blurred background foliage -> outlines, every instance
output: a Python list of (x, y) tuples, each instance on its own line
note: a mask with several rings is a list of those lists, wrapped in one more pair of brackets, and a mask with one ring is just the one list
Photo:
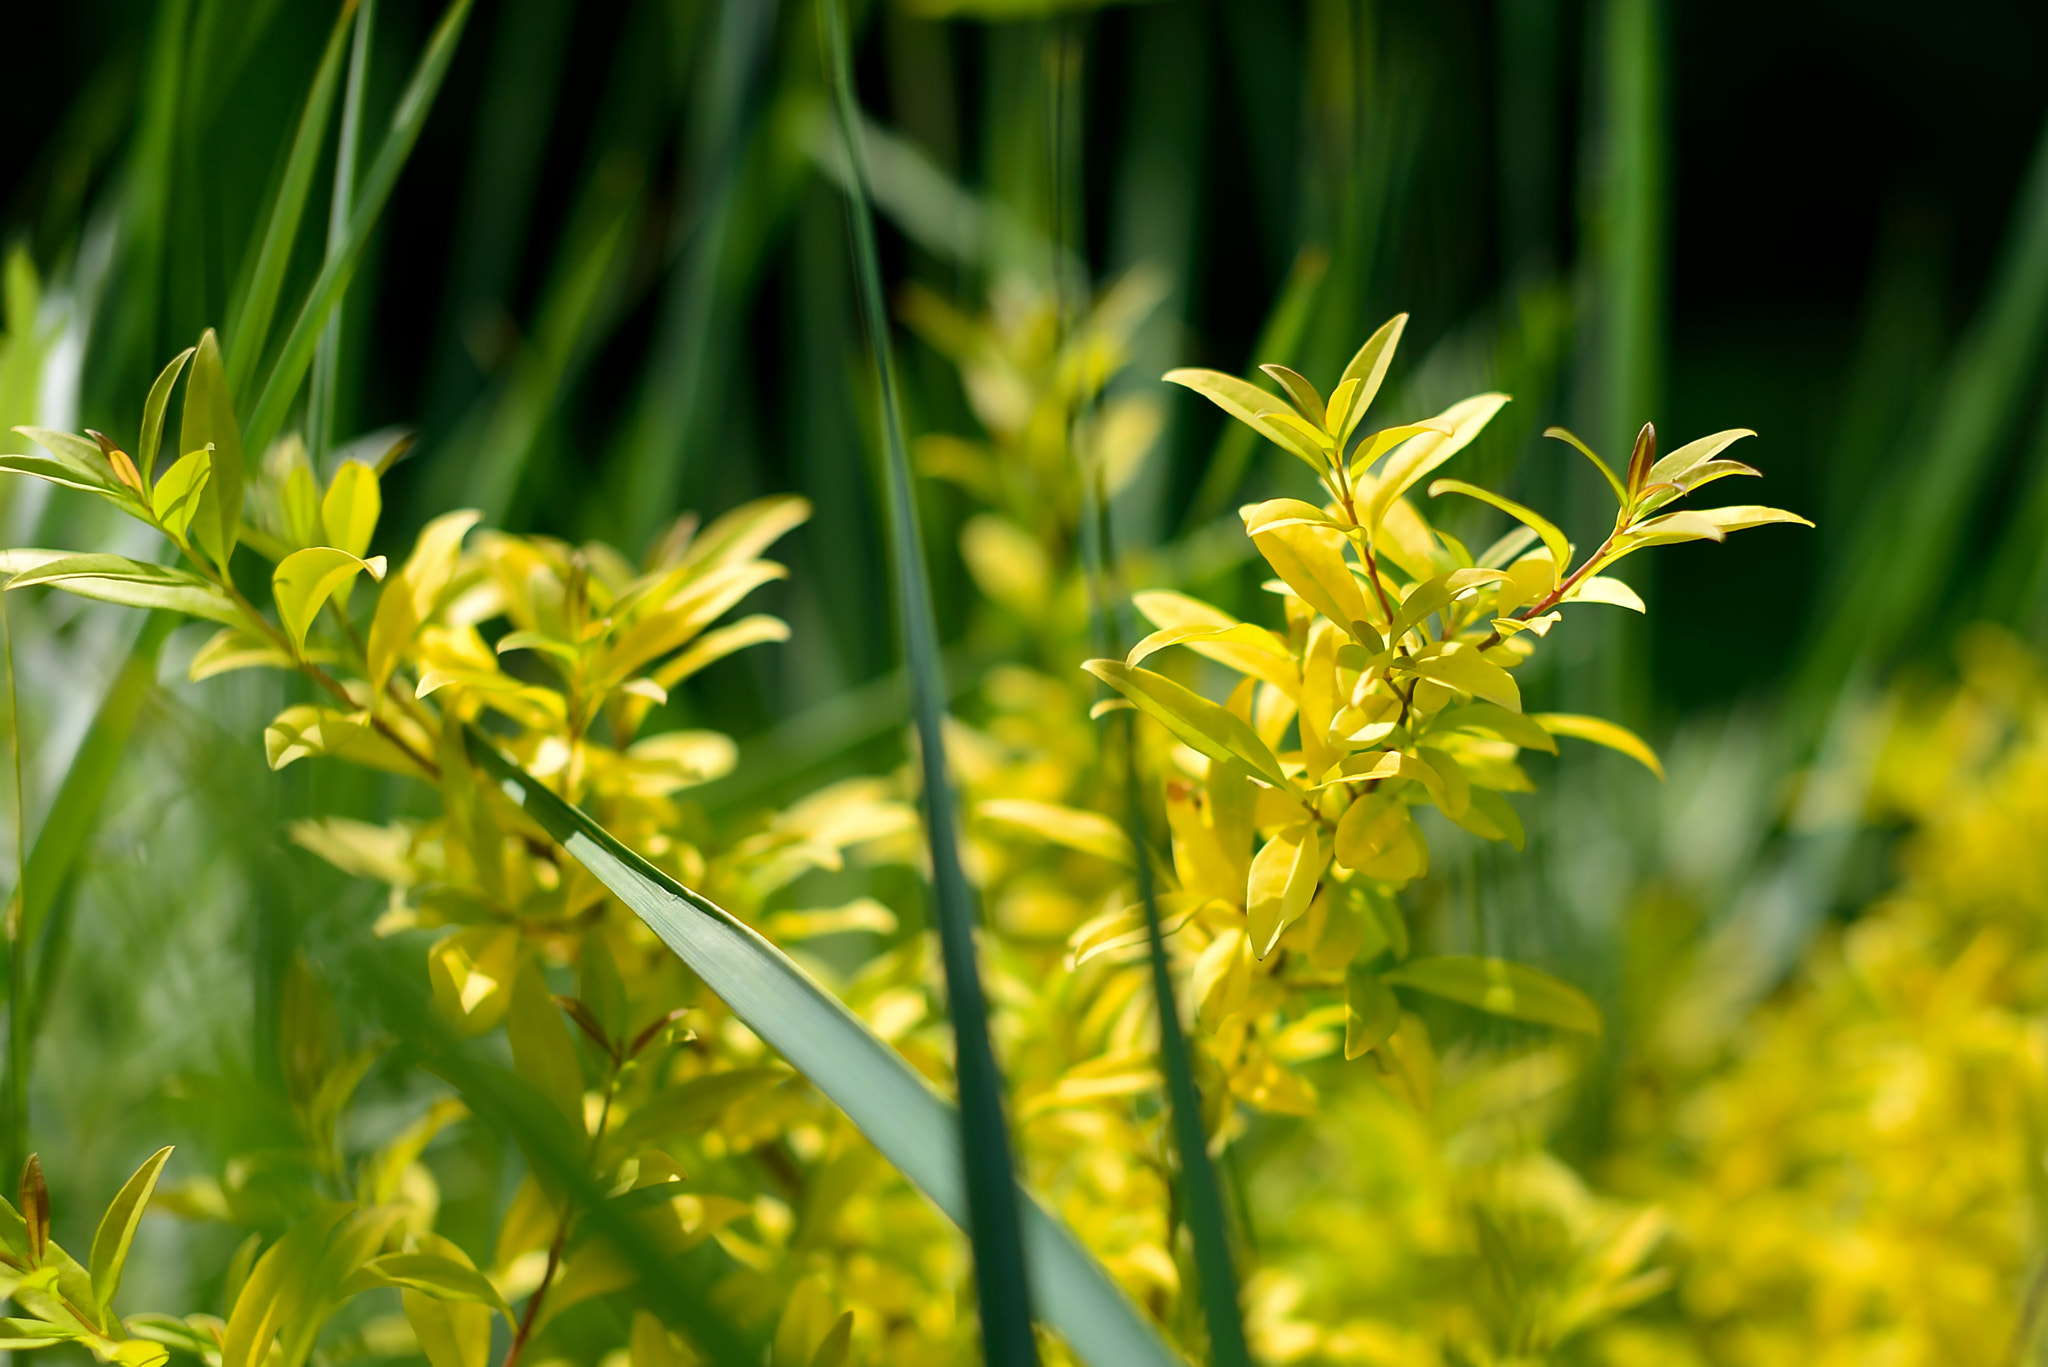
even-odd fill
[[(1759, 1000), (1798, 994), (1808, 947), (1895, 882), (1895, 831), (1930, 814), (1873, 791), (1898, 674), (1942, 676), (1965, 624), (1991, 621), (2036, 647), (2048, 629), (2048, 140), (2048, 11), (2014, 3), (1761, 5), (1612, 0), (1339, 0), (1090, 7), (903, 0), (855, 16), (887, 271), (902, 318), (929, 323), (933, 299), (976, 317), (1005, 289), (1078, 315), (1092, 291), (1141, 268), (1160, 292), (1109, 395), (1153, 393), (1166, 367), (1283, 361), (1326, 383), (1370, 326), (1399, 309), (1414, 317), (1388, 392), (1404, 414), (1493, 387), (1516, 398), (1466, 458), (1482, 478), (1592, 531), (1605, 495), (1588, 469), (1536, 434), (1561, 421), (1612, 453), (1649, 417), (1670, 442), (1746, 425), (1772, 501), (1818, 522), (1629, 565), (1653, 613), (1566, 637), (1538, 697), (1628, 721), (1665, 753), (1666, 785), (1609, 756), (1557, 762), (1525, 856), (1447, 855), (1415, 904), (1439, 944), (1544, 962), (1603, 1003), (1610, 1029), (1567, 1087), (1519, 1027), (1449, 1014), (1443, 1028), (1517, 1059), (1531, 1121), (1577, 1173), (1521, 1171), (1529, 1202), (1595, 1221), (1582, 1181), (1641, 1197), (1668, 1195), (1673, 1108), (1729, 1052)], [(417, 428), (416, 451), (387, 478), (382, 550), (401, 555), (427, 518), (466, 505), (511, 528), (639, 547), (681, 508), (715, 515), (763, 492), (802, 492), (818, 511), (783, 547), (794, 574), (764, 597), (796, 630), (786, 647), (734, 656), (676, 690), (666, 719), (738, 735), (740, 765), (699, 796), (712, 813), (737, 811), (900, 760), (904, 714), (868, 462), (877, 458), (812, 8), (771, 0), (498, 0), (480, 5), (344, 303), (329, 446)], [(389, 812), (400, 789), (334, 765), (267, 773), (254, 726), (289, 699), (275, 679), (152, 684), (160, 642), (125, 615), (56, 601), (13, 608), (27, 833), (73, 831), (80, 854), (52, 894), (30, 1133), (93, 1205), (166, 1130), (222, 1123), (178, 1075), (271, 1074), (280, 986), (295, 952), (327, 965), (343, 1014), (375, 1015), (370, 895), (285, 842), (285, 822), (315, 811)], [(128, 431), (135, 401), (164, 358), (238, 307), (332, 12), (273, 0), (79, 0), (12, 12), (9, 135), (0, 146), (6, 261), (0, 421)], [(1244, 608), (1258, 592), (1233, 509), (1248, 497), (1301, 492), (1292, 463), (1185, 398), (1162, 399), (1163, 431), (1113, 509), (1136, 578)], [(962, 686), (1002, 659), (1046, 659), (979, 601), (956, 534), (977, 505), (949, 482), (922, 486), (944, 630)], [(953, 364), (926, 325), (897, 331), (913, 435), (979, 430)], [(382, 127), (439, 8), (381, 0), (363, 93), (366, 127)], [(9, 481), (0, 502), (11, 545), (121, 545), (109, 520)], [(1370, 1201), (1373, 1181), (1276, 1120), (1246, 1142), (1301, 1155), (1279, 1184), (1346, 1170), (1342, 1201)], [(319, 271), (323, 232), (303, 232), (282, 295), (296, 300)], [(1261, 1302), (1266, 1344), (1282, 1342), (1300, 1287)], [(495, 1156), (445, 1202), (493, 1202)], [(150, 1221), (142, 1235), (165, 1251), (206, 1231)], [(136, 1269), (178, 1295), (172, 1259)]]

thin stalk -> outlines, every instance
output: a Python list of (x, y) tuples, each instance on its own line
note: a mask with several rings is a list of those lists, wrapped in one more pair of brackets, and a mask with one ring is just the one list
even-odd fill
[[(353, 212), (363, 101), (374, 23), (375, 0), (359, 0), (337, 148), (334, 184), (331, 198), (325, 262), (336, 260), (345, 249), (348, 223)], [(317, 471), (331, 444), (345, 287), (316, 347), (311, 377), (307, 423), (307, 445)]]
[(976, 961), (974, 899), (960, 862), (942, 728), (947, 692), (899, 405), (870, 204), (869, 174), (852, 92), (843, 17), (837, 0), (818, 0), (827, 74), (852, 170), (849, 212), (860, 298), (875, 366), (883, 426), (885, 491), (901, 620), (920, 752), (936, 912), (955, 1038), (969, 1235), (974, 1254), (984, 1358), (991, 1367), (1020, 1367), (1038, 1362), (1002, 1081), (989, 1037), (986, 1003)]
[(27, 1078), (29, 1062), (28, 946), (22, 936), (28, 899), (25, 827), (25, 791), (22, 768), (20, 722), (11, 626), (5, 594), (0, 592), (0, 649), (3, 653), (8, 699), (8, 734), (14, 793), (14, 816), (17, 881), (7, 912), (5, 925), (8, 950), (8, 1053), (6, 1115), (7, 1171), (16, 1169), (27, 1150)]
[[(1208, 1141), (1164, 941), (1152, 863), (1141, 854), (1135, 861), (1140, 902), (1144, 908), (1155, 1006), (1159, 1022), (1161, 1067), (1166, 1079), (1175, 1144), (1180, 1160), (1178, 1203), (1193, 1242), (1200, 1302), (1209, 1332), (1213, 1367), (1249, 1367), (1251, 1360), (1243, 1323), (1221, 1189), (1208, 1149)], [(1124, 654), (1108, 587), (1108, 566), (1114, 563), (1114, 539), (1101, 460), (1096, 460), (1092, 474), (1094, 536), (1082, 539), (1093, 563), (1088, 566), (1095, 636), (1111, 658)], [(1126, 825), (1134, 850), (1148, 849), (1134, 712), (1118, 708), (1126, 806)], [(1323, 824), (1312, 805), (1308, 813)]]
[[(565, 1209), (552, 1242), (542, 1278), (529, 1297), (501, 1367), (516, 1367), (536, 1327), (540, 1310), (560, 1267), (571, 1225), (569, 1211)], [(594, 1162), (607, 1128), (619, 1078), (620, 1061), (614, 1057), (598, 1123), (592, 1135), (586, 1161)]]

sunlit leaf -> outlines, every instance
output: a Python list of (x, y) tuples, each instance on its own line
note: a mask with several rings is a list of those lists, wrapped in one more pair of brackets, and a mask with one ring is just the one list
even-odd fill
[(1172, 733), (1197, 751), (1223, 763), (1240, 766), (1273, 786), (1285, 789), (1290, 785), (1275, 755), (1253, 728), (1223, 707), (1152, 671), (1130, 668), (1116, 660), (1090, 660), (1083, 667), (1119, 691), (1145, 713), (1164, 723)]
[(380, 579), (385, 565), (381, 557), (367, 561), (339, 548), (320, 546), (296, 550), (277, 565), (272, 575), (273, 593), (279, 617), (295, 649), (302, 649), (312, 622), (326, 602), (353, 581), (356, 574), (365, 571)]
[(178, 449), (185, 453), (211, 448), (210, 476), (200, 493), (198, 510), (192, 517), (193, 538), (215, 564), (225, 572), (240, 531), (245, 477), (244, 449), (216, 334), (208, 328), (195, 349), (187, 382)]
[(1507, 513), (1536, 532), (1550, 551), (1555, 564), (1561, 568), (1569, 564), (1571, 559), (1570, 543), (1561, 530), (1533, 510), (1465, 481), (1445, 478), (1434, 481), (1427, 490), (1432, 498), (1447, 492), (1459, 493), (1486, 503)]
[(1632, 732), (1616, 723), (1597, 717), (1558, 713), (1531, 714), (1531, 719), (1552, 735), (1584, 740), (1610, 748), (1637, 760), (1662, 779), (1664, 774), (1660, 761), (1650, 747)]
[(1600, 1012), (1582, 991), (1532, 967), (1507, 960), (1469, 956), (1440, 956), (1412, 960), (1381, 975), (1384, 982), (1423, 991), (1497, 1015), (1588, 1033), (1600, 1033)]
[(104, 1213), (93, 1242), (90, 1267), (94, 1300), (101, 1309), (104, 1326), (111, 1323), (111, 1308), (119, 1289), (125, 1264), (137, 1229), (159, 1177), (173, 1150), (167, 1146), (148, 1158), (128, 1180)]
[(10, 590), (45, 584), (88, 598), (135, 607), (166, 609), (231, 625), (242, 625), (248, 619), (222, 591), (189, 572), (109, 554), (74, 555), (47, 551), (11, 551), (0, 554), (0, 572), (14, 572), (6, 587)]
[(1003, 798), (985, 800), (974, 809), (979, 817), (1030, 832), (1047, 841), (1130, 867), (1135, 862), (1129, 838), (1118, 823), (1098, 813), (1036, 800)]

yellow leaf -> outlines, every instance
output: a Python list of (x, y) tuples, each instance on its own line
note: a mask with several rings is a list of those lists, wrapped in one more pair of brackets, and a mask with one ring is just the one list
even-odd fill
[(1647, 609), (1643, 601), (1628, 584), (1610, 577), (1594, 575), (1582, 579), (1562, 601), (1600, 603), (1623, 607), (1641, 613), (1646, 613)]
[(368, 465), (346, 460), (337, 471), (321, 504), (320, 518), (327, 543), (359, 557), (366, 553), (381, 512), (381, 496), (377, 475)]
[(1214, 1034), (1244, 1003), (1249, 993), (1251, 961), (1248, 938), (1243, 931), (1233, 929), (1222, 932), (1207, 946), (1197, 960), (1191, 978), (1190, 989), (1197, 1005), (1197, 1022), (1203, 1030)]
[(1030, 799), (991, 799), (977, 805), (976, 815), (1027, 831), (1049, 842), (1131, 867), (1136, 865), (1129, 838), (1119, 823), (1099, 813)]
[(1324, 866), (1324, 851), (1315, 825), (1306, 823), (1271, 837), (1252, 859), (1247, 886), (1248, 930), (1252, 951), (1257, 958), (1265, 959), (1286, 928), (1306, 913)]
[(346, 550), (323, 546), (297, 550), (278, 564), (273, 573), (273, 593), (279, 616), (295, 649), (303, 649), (305, 638), (315, 616), (328, 599), (343, 592), (359, 572), (369, 571), (373, 578), (382, 579), (383, 561), (381, 557), (366, 561)]
[(1372, 1050), (1382, 1047), (1399, 1026), (1401, 1013), (1398, 1001), (1377, 975), (1359, 965), (1353, 965), (1346, 971), (1346, 1030), (1344, 1051), (1347, 1060), (1354, 1060)]
[(1602, 745), (1638, 760), (1661, 779), (1665, 776), (1661, 763), (1652, 749), (1630, 730), (1616, 723), (1600, 718), (1575, 714), (1542, 713), (1531, 716), (1549, 734), (1583, 740)]
[(1519, 690), (1512, 677), (1499, 666), (1483, 658), (1477, 649), (1463, 643), (1451, 642), (1432, 646), (1407, 661), (1396, 661), (1397, 667), (1422, 678), (1436, 681), (1512, 711), (1521, 711)]
[(1569, 564), (1571, 557), (1570, 544), (1563, 532), (1552, 523), (1527, 507), (1465, 481), (1453, 479), (1438, 479), (1428, 487), (1431, 498), (1449, 492), (1460, 493), (1500, 509), (1535, 531), (1550, 551), (1555, 565), (1562, 566)]
[(1467, 446), (1509, 399), (1504, 393), (1485, 393), (1458, 402), (1429, 422), (1391, 430), (1380, 436), (1395, 437), (1384, 447), (1374, 447), (1379, 437), (1361, 446), (1356, 466), (1362, 471), (1384, 450), (1398, 444), (1399, 448), (1388, 460), (1363, 521), (1369, 531), (1376, 533), (1389, 507), (1419, 481)]
[(1275, 788), (1291, 789), (1291, 785), (1268, 745), (1249, 724), (1226, 709), (1151, 670), (1131, 669), (1116, 660), (1090, 660), (1082, 666), (1129, 698), (1140, 710), (1165, 724), (1169, 731), (1198, 752), (1223, 763), (1241, 766)]
[[(1275, 572), (1294, 594), (1348, 633), (1356, 621), (1384, 627), (1386, 614), (1368, 602), (1343, 553), (1347, 541), (1344, 534), (1332, 528), (1293, 523), (1273, 526), (1254, 534), (1254, 543)], [(1255, 509), (1246, 516), (1248, 526), (1252, 524), (1259, 510)]]
[(1388, 884), (1404, 884), (1427, 873), (1428, 859), (1427, 847), (1406, 806), (1389, 793), (1377, 792), (1361, 797), (1343, 814), (1335, 834), (1336, 863)]
[(184, 542), (200, 505), (201, 497), (210, 477), (212, 455), (210, 449), (203, 448), (185, 454), (166, 471), (151, 493), (152, 510), (158, 521), (175, 541)]

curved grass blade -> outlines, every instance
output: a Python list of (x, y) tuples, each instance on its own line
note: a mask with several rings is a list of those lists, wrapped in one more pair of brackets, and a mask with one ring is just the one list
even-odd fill
[(263, 451), (282, 426), (288, 408), (307, 370), (328, 318), (346, 290), (355, 267), (432, 108), (471, 8), (472, 0), (453, 0), (435, 29), (395, 109), (388, 132), (366, 176), (338, 252), (331, 251), (300, 310), (245, 425), (245, 449)]
[(1032, 1297), (999, 1073), (989, 1037), (985, 1000), (976, 960), (974, 899), (960, 862), (941, 720), (947, 697), (927, 568), (904, 438), (868, 190), (869, 178), (853, 93), (840, 0), (817, 0), (826, 47), (826, 73), (853, 173), (849, 210), (859, 295), (876, 373), (885, 448), (883, 467), (893, 565), (920, 755), (936, 915), (955, 1037), (969, 1234), (974, 1256), (983, 1349), (989, 1367), (1033, 1367), (1039, 1360), (1030, 1322)]
[[(466, 736), (469, 755), (502, 790), (588, 870), (647, 923), (725, 1004), (844, 1112), (880, 1152), (954, 1222), (965, 1227), (970, 1219), (957, 1110), (857, 1017), (773, 945), (723, 909), (674, 882), (502, 755), (473, 727)], [(1013, 1183), (1011, 1189), (1023, 1216), (1023, 1242), (1041, 1315), (1079, 1357), (1096, 1367), (1178, 1367), (1183, 1362), (1065, 1226)]]
[(227, 373), (230, 394), (244, 397), (266, 340), (324, 140), (348, 35), (355, 12), (355, 0), (344, 0), (306, 100), (273, 209), (264, 233), (248, 289), (228, 329)]

